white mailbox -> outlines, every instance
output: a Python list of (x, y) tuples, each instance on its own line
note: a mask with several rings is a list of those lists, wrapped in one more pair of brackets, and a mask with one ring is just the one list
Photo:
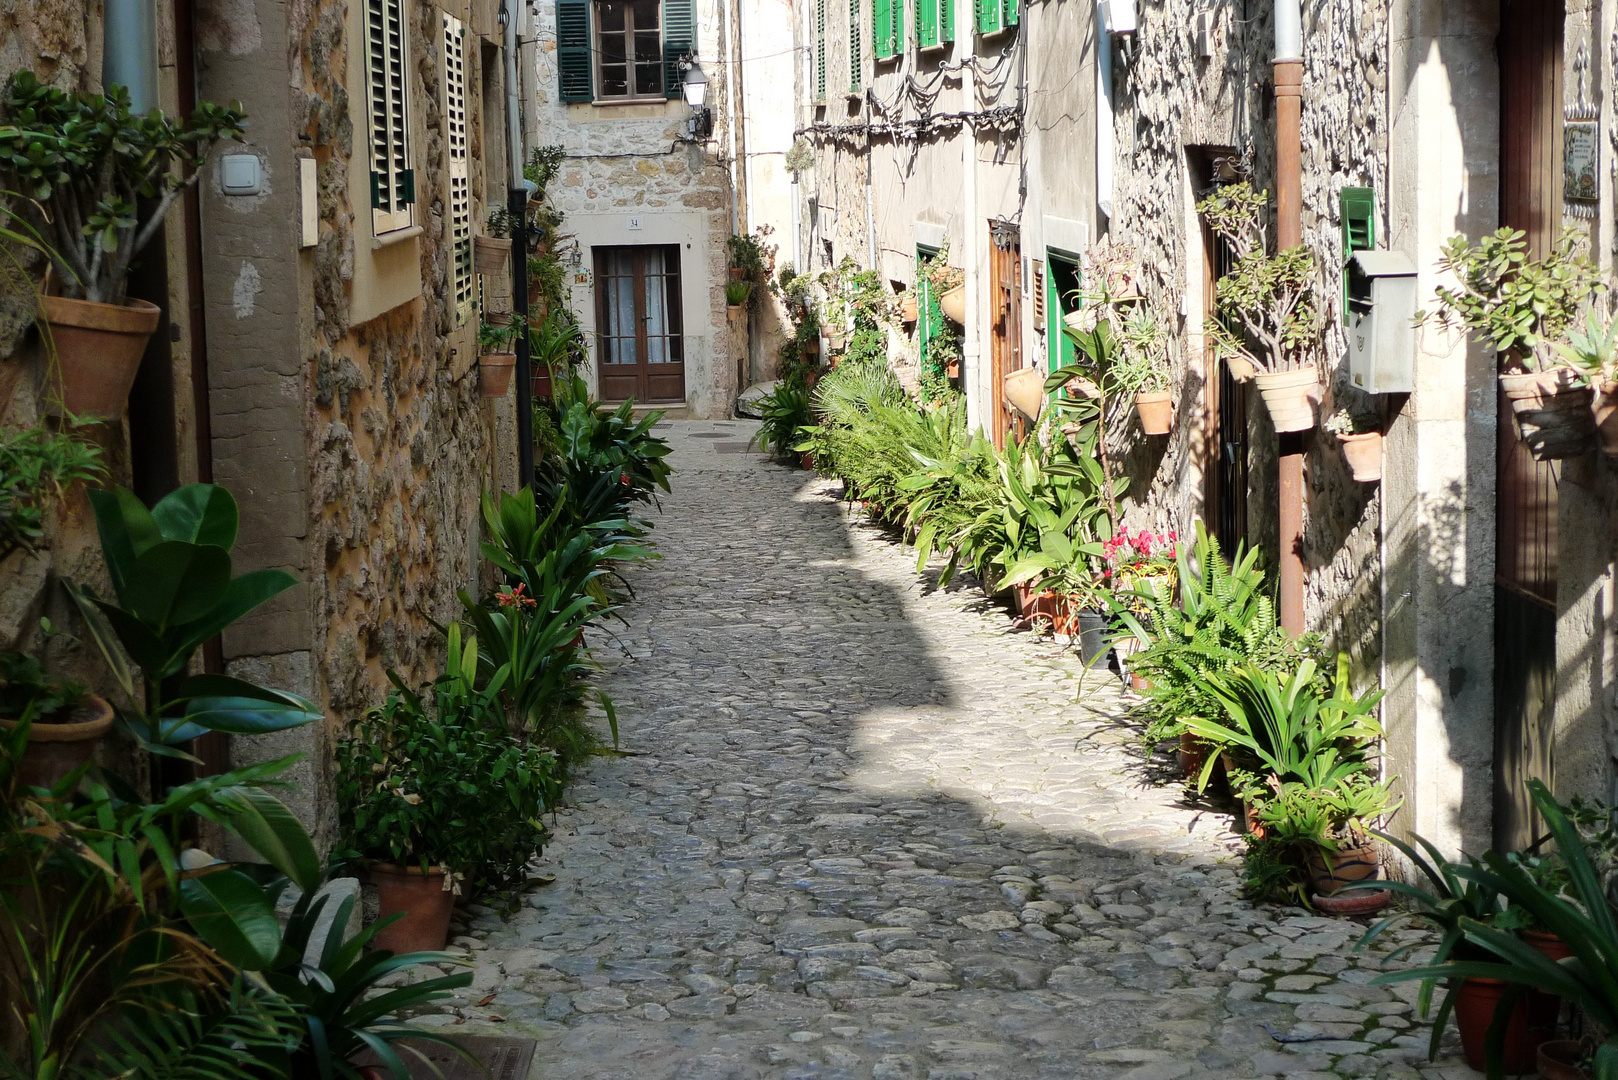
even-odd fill
[(1348, 371), (1351, 385), (1369, 394), (1409, 393), (1414, 391), (1415, 316), (1417, 309), (1417, 272), (1414, 263), (1401, 252), (1385, 250), (1363, 250), (1354, 254), (1348, 265), (1346, 327), (1349, 339)]

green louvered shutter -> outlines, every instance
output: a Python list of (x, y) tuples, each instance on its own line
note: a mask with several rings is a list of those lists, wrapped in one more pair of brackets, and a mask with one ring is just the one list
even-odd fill
[(827, 25), (826, 0), (815, 0), (815, 100), (822, 101), (826, 98), (828, 77), (827, 58)]
[(938, 46), (941, 42), (939, 34), (939, 25), (940, 6), (937, 0), (917, 0), (917, 30), (918, 48), (925, 49)]
[(976, 30), (981, 35), (991, 35), (1004, 29), (1003, 18), (1004, 0), (974, 0)]
[(873, 55), (878, 61), (891, 56), (891, 16), (893, 0), (871, 0)]
[(665, 68), (665, 90), (667, 98), (676, 99), (683, 96), (683, 77), (679, 67), (680, 57), (696, 53), (694, 0), (663, 0), (663, 44)]
[(557, 40), (557, 61), (559, 73), (559, 96), (563, 102), (590, 102), (593, 98), (593, 80), (591, 50), (590, 0), (556, 0)]
[(1001, 19), (1002, 29), (1017, 25), (1019, 14), (1019, 0), (1002, 0)]
[(850, 76), (849, 89), (850, 93), (856, 93), (862, 89), (862, 25), (860, 0), (849, 0), (849, 72)]
[(901, 56), (905, 49), (905, 9), (907, 0), (891, 0), (890, 13), (890, 38), (891, 50), (889, 56)]
[(937, 0), (939, 13), (938, 18), (940, 26), (939, 39), (941, 43), (953, 42), (955, 38), (955, 23), (954, 0)]

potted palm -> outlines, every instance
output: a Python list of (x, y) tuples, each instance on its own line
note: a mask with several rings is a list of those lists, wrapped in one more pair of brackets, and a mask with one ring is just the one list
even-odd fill
[(502, 207), (492, 211), (489, 216), (486, 231), (474, 237), (474, 267), (477, 273), (486, 276), (496, 276), (505, 272), (511, 265), (512, 234), (519, 223), (507, 209)]
[(1218, 317), (1207, 323), (1214, 347), (1238, 378), (1253, 377), (1278, 432), (1306, 431), (1315, 426), (1314, 407), (1319, 388), (1318, 368), (1310, 360), (1320, 340), (1315, 256), (1304, 245), (1269, 255), (1265, 223), (1268, 192), (1255, 192), (1246, 181), (1219, 188), (1196, 206), (1214, 232), (1229, 244), (1237, 257), (1231, 271), (1218, 280), (1215, 305)]
[(1436, 309), (1419, 317), (1441, 328), (1466, 331), (1501, 354), (1500, 387), (1511, 407), (1519, 435), (1536, 460), (1552, 460), (1581, 455), (1589, 448), (1595, 428), (1591, 384), (1575, 367), (1560, 362), (1554, 345), (1572, 325), (1580, 307), (1592, 293), (1604, 288), (1595, 268), (1583, 256), (1575, 255), (1570, 233), (1543, 259), (1529, 260), (1524, 232), (1504, 227), (1472, 246), (1463, 235), (1451, 238), (1438, 262), (1439, 270), (1454, 275), (1459, 285), (1436, 289)]
[(242, 138), (244, 115), (238, 107), (202, 102), (182, 121), (155, 110), (140, 116), (131, 111), (127, 88), (111, 85), (105, 94), (75, 94), (40, 83), (30, 71), (13, 75), (4, 98), (10, 122), (0, 126), (0, 171), (10, 187), (38, 202), (32, 211), (40, 233), (55, 237), (49, 255), (58, 294), (43, 297), (41, 308), (56, 356), (51, 377), (52, 404), (71, 413), (114, 418), (122, 414), (146, 343), (161, 317), (156, 305), (126, 297), (131, 263), (157, 235), (170, 207), (200, 176), (200, 169), (215, 143)]
[(1335, 435), (1342, 447), (1345, 458), (1350, 467), (1353, 479), (1359, 482), (1373, 482), (1381, 480), (1382, 464), (1382, 434), (1344, 407), (1327, 419), (1321, 427)]

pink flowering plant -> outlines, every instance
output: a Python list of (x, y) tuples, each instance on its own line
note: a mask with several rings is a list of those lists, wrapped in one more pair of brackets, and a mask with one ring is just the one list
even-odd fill
[(1127, 529), (1121, 530), (1103, 544), (1106, 577), (1115, 588), (1132, 588), (1135, 583), (1147, 578), (1167, 577), (1174, 572), (1177, 558), (1177, 533), (1171, 529), (1161, 533), (1142, 528), (1132, 535)]

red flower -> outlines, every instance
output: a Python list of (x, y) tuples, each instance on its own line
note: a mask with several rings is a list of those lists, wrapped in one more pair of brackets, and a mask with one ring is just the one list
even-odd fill
[(524, 595), (525, 585), (520, 583), (507, 592), (496, 592), (496, 599), (500, 606), (514, 608), (534, 607), (538, 604), (534, 598)]

